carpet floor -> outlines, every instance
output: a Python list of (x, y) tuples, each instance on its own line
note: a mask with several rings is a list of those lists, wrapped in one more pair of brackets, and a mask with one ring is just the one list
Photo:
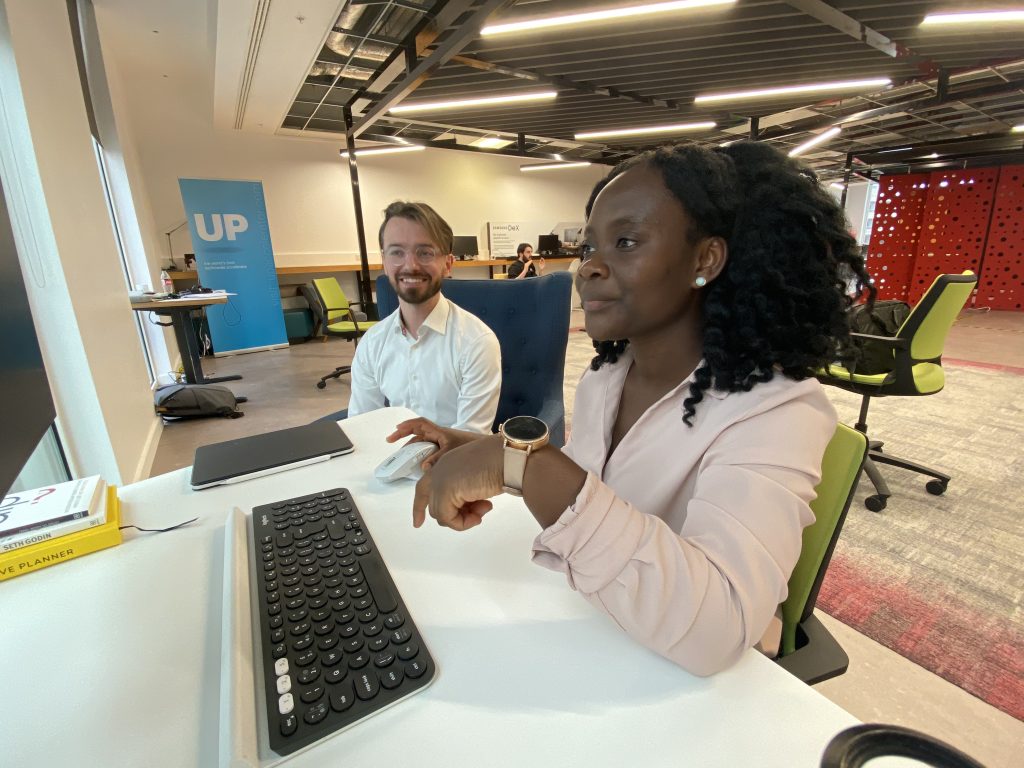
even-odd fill
[[(920, 476), (892, 467), (881, 467), (893, 494), (883, 513), (868, 512), (862, 501), (874, 491), (866, 478), (861, 482), (818, 599), (818, 608), (896, 652), (1018, 719), (1024, 720), (1024, 529), (1020, 514), (1021, 485), (1024, 478), (1024, 381), (1018, 371), (957, 363), (946, 366), (947, 382), (944, 391), (929, 397), (879, 399), (872, 404), (868, 421), (872, 438), (886, 441), (886, 450), (954, 475), (944, 496), (929, 495)], [(579, 377), (593, 356), (592, 344), (575, 312), (566, 358), (565, 392), (568, 423), (571, 431), (572, 399)], [(849, 392), (827, 388), (842, 423), (855, 423), (861, 399)]]
[[(946, 366), (947, 384), (940, 394), (919, 398), (887, 398), (874, 401), (868, 414), (869, 434), (886, 442), (884, 449), (954, 475), (944, 496), (933, 496), (925, 490), (923, 477), (894, 467), (880, 466), (893, 494), (882, 514), (871, 513), (862, 504), (874, 488), (863, 478), (817, 601), (821, 610), (1018, 719), (1024, 721), (1024, 527), (1021, 523), (1021, 487), (1024, 477), (1024, 381), (1019, 374), (987, 368), (955, 364)], [(844, 423), (854, 423), (860, 401), (856, 395), (830, 388), (828, 392)]]

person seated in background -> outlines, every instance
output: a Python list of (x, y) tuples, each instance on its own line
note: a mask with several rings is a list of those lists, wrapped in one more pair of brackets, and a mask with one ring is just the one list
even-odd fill
[(397, 201), (387, 207), (378, 235), (385, 273), (398, 298), (399, 309), (368, 330), (354, 353), (349, 417), (385, 406), (403, 406), (439, 424), (470, 432), (491, 433), (498, 405), (501, 383), (500, 347), (496, 335), (481, 320), (445, 298), (441, 292), (443, 278), (451, 274), (453, 229), (428, 204)]
[(532, 245), (528, 243), (520, 243), (517, 247), (517, 260), (510, 265), (507, 272), (507, 279), (521, 279), (529, 277), (535, 277), (543, 273), (545, 268), (545, 261), (543, 257), (534, 258)]
[(389, 441), (411, 435), (440, 444), (416, 490), (412, 523), (422, 525), (427, 511), (440, 525), (461, 531), (480, 525), (498, 493), (519, 490), (541, 529), (531, 548), (537, 564), (566, 574), (569, 584), (638, 641), (695, 674), (708, 675), (730, 666), (751, 646), (774, 655), (780, 631), (777, 612), (801, 549), (802, 529), (814, 520), (811, 509), (824, 451), (837, 426), (837, 415), (813, 373), (831, 360), (838, 344), (848, 344), (846, 280), (873, 294), (854, 240), (847, 232), (843, 212), (805, 166), (763, 143), (743, 142), (712, 150), (689, 145), (660, 148), (623, 162), (597, 184), (586, 207), (586, 224), (577, 281), (596, 354), (577, 387), (570, 440), (561, 452), (545, 444), (543, 424), (529, 416), (508, 420), (497, 435), (483, 437), (440, 428), (421, 418), (401, 423)]

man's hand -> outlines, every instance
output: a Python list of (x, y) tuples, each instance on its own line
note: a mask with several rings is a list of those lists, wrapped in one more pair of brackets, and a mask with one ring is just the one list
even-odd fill
[(503, 441), (499, 435), (490, 435), (451, 449), (419, 480), (416, 486), (413, 509), (413, 527), (421, 527), (428, 513), (441, 525), (459, 531), (467, 530), (480, 524), (484, 515), (494, 506), (488, 499), (502, 493), (504, 472)]

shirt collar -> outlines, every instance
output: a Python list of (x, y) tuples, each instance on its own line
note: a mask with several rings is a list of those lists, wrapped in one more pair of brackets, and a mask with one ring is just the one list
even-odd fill
[(421, 330), (427, 328), (442, 335), (446, 333), (448, 318), (450, 314), (450, 301), (440, 294), (440, 299), (421, 326)]

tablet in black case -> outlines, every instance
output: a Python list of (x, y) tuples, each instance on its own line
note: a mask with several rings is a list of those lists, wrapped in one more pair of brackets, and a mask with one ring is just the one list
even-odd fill
[(199, 447), (196, 451), (191, 478), (191, 485), (194, 490), (240, 481), (330, 459), (335, 456), (352, 452), (354, 446), (336, 421), (318, 421), (310, 424)]

